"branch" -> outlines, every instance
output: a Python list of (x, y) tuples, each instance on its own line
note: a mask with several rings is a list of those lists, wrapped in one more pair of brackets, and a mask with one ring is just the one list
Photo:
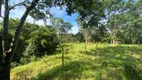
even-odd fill
[(25, 21), (28, 15), (32, 9), (34, 9), (37, 4), (39, 0), (33, 0), (30, 6), (28, 7), (23, 15), (20, 20), (19, 24), (17, 26), (16, 33), (15, 31), (14, 37), (10, 46), (9, 53), (6, 57), (7, 57), (6, 60), (7, 62), (11, 62), (15, 53), (19, 39), (21, 31), (23, 27)]
[(51, 4), (52, 2), (45, 1), (41, 1), (37, 3), (40, 4), (45, 4), (49, 6), (50, 7), (53, 5)]
[(5, 18), (1, 15), (0, 17), (4, 19)]
[(24, 3), (28, 0), (25, 0), (25, 1), (18, 3), (13, 6), (9, 8), (9, 10), (13, 9), (17, 6), (22, 6), (23, 4), (26, 8), (28, 6)]
[(42, 2), (38, 2), (38, 4), (49, 4), (47, 2), (43, 1)]

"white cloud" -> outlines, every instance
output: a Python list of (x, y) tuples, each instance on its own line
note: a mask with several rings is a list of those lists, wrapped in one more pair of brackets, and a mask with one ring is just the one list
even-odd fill
[[(35, 23), (39, 25), (44, 25), (44, 21), (42, 20), (35, 21), (31, 16), (28, 16), (26, 20), (26, 22), (33, 23)], [(47, 19), (46, 24), (50, 25), (51, 23), (50, 24), (50, 19)]]
[(50, 10), (51, 14), (53, 14), (53, 16), (60, 17), (64, 17), (65, 14), (66, 16), (66, 13), (64, 7), (61, 11), (60, 7), (52, 7)]
[(78, 31), (78, 26), (76, 25), (74, 25), (72, 29), (73, 30), (72, 33), (74, 33), (74, 34), (78, 32), (79, 30)]
[(15, 19), (16, 18), (21, 18), (25, 10), (25, 9), (21, 7), (21, 9), (17, 9), (13, 10), (10, 11), (10, 17)]
[(78, 33), (78, 25), (76, 24), (74, 24), (72, 28), (69, 32), (69, 33), (73, 33), (74, 34)]
[(76, 14), (74, 14), (70, 16), (68, 16), (65, 10), (65, 9), (64, 7), (61, 11), (60, 7), (54, 7), (50, 9), (50, 10), (54, 17), (59, 17), (63, 18), (64, 21), (69, 22), (72, 24), (73, 24), (72, 30), (68, 32), (70, 33), (74, 33), (75, 35), (78, 31), (78, 27), (76, 26), (78, 26), (76, 22), (76, 20), (75, 20), (78, 15)]
[[(51, 14), (55, 17), (59, 17), (63, 18), (64, 21), (69, 22), (72, 24), (73, 24), (73, 26), (72, 31), (69, 32), (73, 33), (77, 33), (78, 31), (77, 22), (76, 24), (75, 18), (78, 16), (75, 14), (71, 15), (73, 16), (68, 16), (65, 10), (65, 8), (61, 8), (63, 9), (61, 11), (60, 7), (52, 7), (50, 10)], [(25, 10), (25, 8), (23, 7), (16, 7), (15, 9), (10, 11), (10, 17), (16, 19), (16, 18), (20, 19), (22, 16)], [(44, 22), (42, 20), (36, 21), (31, 17), (29, 15), (26, 20), (26, 22), (35, 23), (40, 25), (44, 25)], [(23, 0), (17, 0), (15, 1), (16, 3), (11, 3), (11, 5), (14, 4), (13, 5), (22, 1)], [(47, 19), (47, 23), (45, 24), (51, 25), (50, 20), (51, 19)], [(2, 13), (4, 13), (4, 6), (2, 6)], [(2, 20), (1, 17), (0, 20)], [(19, 2), (16, 2), (17, 1)]]

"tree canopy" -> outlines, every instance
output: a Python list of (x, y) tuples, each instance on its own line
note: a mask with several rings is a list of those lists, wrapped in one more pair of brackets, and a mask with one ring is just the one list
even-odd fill
[[(10, 71), (11, 63), (13, 60), (15, 55), (21, 55), (24, 50), (28, 50), (24, 52), (31, 55), (42, 56), (38, 54), (41, 54), (54, 51), (58, 44), (58, 40), (63, 38), (65, 36), (71, 38), (70, 40), (80, 39), (82, 39), (77, 41), (84, 41), (89, 42), (88, 38), (93, 39), (89, 41), (91, 41), (102, 42), (102, 41), (110, 43), (111, 42), (115, 44), (116, 43), (142, 43), (141, 38), (142, 40), (142, 23), (141, 25), (142, 17), (141, 13), (142, 11), (142, 0), (136, 0), (138, 1), (132, 0), (22, 0), (18, 2), (7, 0), (1, 0), (0, 3), (0, 18), (1, 16), (3, 22), (1, 23), (2, 29), (0, 27), (0, 42), (1, 40), (0, 47), (0, 75), (4, 75), (0, 77), (0, 79), (7, 80), (11, 79), (10, 78)], [(74, 13), (78, 13), (79, 17), (78, 15), (77, 21), (79, 26), (80, 31), (77, 35), (69, 34), (69, 32), (70, 31), (73, 25), (69, 22), (65, 22), (62, 18), (56, 18), (51, 14), (49, 9), (50, 9), (57, 6), (61, 8), (60, 9), (64, 8), (68, 15), (72, 15)], [(51, 23), (52, 23), (49, 27), (49, 25), (40, 26), (36, 24), (32, 24), (28, 23), (25, 22), (28, 16), (30, 16), (35, 20), (43, 20), (46, 24), (46, 20), (51, 18), (52, 16)], [(10, 18), (10, 12), (21, 7), (26, 10), (22, 13), (22, 17), (18, 20), (18, 19), (15, 20)], [(2, 5), (4, 6), (4, 10), (2, 12)], [(63, 36), (60, 39), (59, 35)], [(55, 38), (58, 36), (58, 39)], [(23, 50), (21, 49), (23, 46)]]

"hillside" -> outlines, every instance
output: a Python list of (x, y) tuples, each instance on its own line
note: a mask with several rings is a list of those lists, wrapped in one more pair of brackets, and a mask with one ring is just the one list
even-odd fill
[(67, 44), (67, 46), (64, 51), (65, 55), (65, 64), (63, 69), (62, 66), (62, 60), (61, 53), (58, 53), (54, 55), (47, 56), (35, 62), (32, 62), (26, 65), (20, 66), (13, 69), (12, 68), (11, 75), (11, 79), (14, 80), (30, 80), (28, 79), (35, 80), (141, 80), (142, 78), (142, 45), (117, 45), (113, 46), (108, 44), (98, 44), (98, 48), (96, 51), (96, 44), (90, 43), (88, 43), (87, 48), (87, 54), (85, 54), (84, 49), (84, 43), (69, 43), (71, 44)]

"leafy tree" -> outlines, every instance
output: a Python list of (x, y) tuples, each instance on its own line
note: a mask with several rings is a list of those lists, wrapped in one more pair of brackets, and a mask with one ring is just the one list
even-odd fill
[(109, 42), (108, 38), (109, 36), (108, 30), (106, 29), (105, 25), (102, 25), (100, 26), (94, 30), (93, 29), (92, 35), (91, 35), (93, 40), (97, 42)]
[(72, 26), (72, 24), (68, 22), (64, 22), (62, 18), (53, 18), (52, 17), (51, 22), (53, 26), (54, 27), (55, 27), (58, 37), (58, 39), (62, 39), (60, 37), (60, 34), (68, 34), (68, 31), (71, 30)]
[(110, 15), (112, 16), (108, 18), (111, 18), (109, 19), (107, 24), (110, 31), (111, 42), (112, 44), (116, 44), (116, 41), (118, 41), (118, 34), (120, 31), (122, 24), (120, 22), (121, 20), (120, 15), (116, 14), (118, 15)]
[[(24, 2), (16, 4), (16, 5), (10, 7), (9, 2), (9, 0), (4, 0), (4, 9), (5, 7), (3, 22), (3, 33), (2, 44), (3, 48), (2, 48), (3, 50), (2, 55), (3, 53), (2, 57), (2, 61), (0, 63), (1, 66), (0, 67), (1, 67), (0, 72), (1, 72), (0, 75), (1, 75), (0, 78), (3, 80), (10, 80), (10, 70), (11, 62), (15, 53), (16, 49), (19, 39), (20, 34), (25, 21), (28, 15), (31, 11), (33, 9), (34, 9), (39, 1), (40, 0), (34, 0), (31, 2), (27, 0), (24, 1)], [(20, 22), (18, 23), (16, 31), (14, 35), (14, 37), (11, 43), (11, 44), (12, 45), (8, 44), (8, 32), (9, 28), (8, 30), (9, 22), (9, 14), (10, 10), (11, 10), (17, 6), (19, 6), (20, 5), (24, 5), (26, 6), (26, 10), (22, 17), (21, 18)], [(30, 4), (25, 4), (28, 2)]]
[(34, 53), (30, 53), (30, 54), (34, 54), (40, 57), (44, 55), (42, 54), (46, 54), (44, 53), (49, 54), (50, 54), (54, 52), (55, 51), (57, 46), (59, 42), (56, 35), (55, 30), (55, 29), (50, 30), (47, 28), (42, 27), (40, 28), (31, 34), (31, 36), (30, 43), (36, 46), (38, 48), (34, 48), (37, 50), (34, 50), (38, 52), (37, 55), (34, 51)]
[(78, 32), (75, 36), (78, 41), (80, 42), (84, 42), (85, 41), (84, 38), (83, 34), (80, 32)]
[(136, 2), (133, 1), (133, 0), (129, 0), (124, 2), (122, 0), (122, 2), (118, 4), (114, 4), (118, 6), (119, 7), (116, 7), (112, 10), (110, 15), (109, 16), (108, 22), (107, 22), (109, 30), (110, 30), (110, 32), (112, 43), (116, 43), (114, 42), (119, 41), (126, 43), (137, 43), (141, 42), (139, 41), (141, 34), (140, 36), (141, 32), (141, 26), (140, 28), (141, 24), (138, 22), (141, 21), (141, 15), (140, 17), (141, 8), (140, 10), (141, 3), (140, 5), (141, 0), (140, 0)]
[(141, 0), (137, 1), (139, 2), (134, 2), (130, 1), (132, 2), (129, 1), (128, 7), (128, 11), (126, 12), (124, 16), (125, 18), (125, 23), (124, 30), (126, 30), (125, 33), (128, 38), (131, 42), (131, 43), (135, 44), (133, 43), (139, 43), (140, 41), (140, 39), (142, 35), (141, 36), (142, 30), (141, 32), (142, 28), (141, 26), (142, 24), (139, 22), (142, 20), (141, 13), (141, 7), (142, 3), (141, 5)]
[(24, 53), (23, 54), (24, 56), (21, 60), (22, 63), (26, 63), (30, 61), (29, 59), (33, 56), (41, 58), (42, 56), (46, 55), (53, 54), (54, 51), (56, 51), (57, 46), (59, 43), (58, 39), (57, 38), (56, 33), (54, 27), (52, 30), (47, 28), (45, 28), (41, 26), (39, 29), (34, 32), (31, 33), (31, 37), (29, 41), (29, 44), (26, 49)]
[[(10, 78), (10, 71), (11, 61), (12, 61), (16, 51), (18, 42), (20, 39), (20, 35), (24, 25), (26, 19), (28, 15), (32, 16), (35, 20), (43, 19), (46, 23), (46, 19), (49, 18), (50, 13), (49, 10), (52, 6), (58, 6), (62, 8), (64, 6), (66, 6), (66, 10), (69, 15), (76, 12), (79, 14), (79, 23), (83, 28), (84, 29), (90, 29), (86, 31), (90, 32), (88, 33), (93, 32), (89, 30), (91, 30), (100, 29), (98, 34), (102, 34), (102, 31), (105, 29), (101, 30), (102, 28), (101, 24), (100, 26), (102, 20), (106, 17), (106, 18), (112, 18), (109, 16), (111, 16), (115, 17), (112, 15), (118, 16), (126, 13), (133, 17), (131, 19), (127, 18), (126, 17), (126, 21), (128, 19), (127, 23), (130, 23), (130, 24), (125, 24), (125, 23), (120, 26), (119, 27), (123, 30), (121, 31), (125, 32), (121, 27), (125, 28), (125, 30), (136, 30), (132, 32), (134, 33), (135, 31), (139, 32), (135, 34), (130, 34), (132, 35), (131, 39), (135, 40), (132, 42), (134, 42), (142, 38), (139, 38), (135, 39), (135, 35), (142, 33), (136, 29), (136, 27), (140, 27), (141, 24), (139, 22), (141, 19), (137, 17), (142, 17), (140, 16), (139, 16), (141, 11), (141, 0), (137, 1), (138, 2), (133, 2), (133, 0), (127, 0), (129, 1), (121, 0), (24, 0), (21, 2), (17, 4), (11, 4), (10, 5), (9, 0), (3, 0), (4, 3), (0, 2), (0, 15), (1, 13), (1, 5), (4, 4), (4, 12), (3, 21), (2, 40), (2, 44), (1, 42), (2, 48), (1, 58), (2, 60), (0, 62), (0, 76), (1, 74), (0, 79), (5, 80), (9, 80)], [(19, 7), (17, 6), (24, 6), (26, 10), (20, 20), (15, 27), (16, 29), (12, 34), (13, 38), (12, 41), (9, 42), (9, 35), (10, 31), (9, 24), (9, 14), (12, 9), (13, 11), (15, 7)], [(116, 22), (112, 23), (115, 25), (113, 26), (117, 26), (120, 22), (122, 19), (117, 18), (120, 20), (113, 20)], [(66, 30), (70, 29), (68, 28), (64, 28), (62, 29), (63, 33), (67, 33)], [(41, 40), (42, 45), (46, 47), (45, 39), (42, 42)], [(134, 15), (135, 13), (133, 10), (135, 10), (137, 11), (135, 12), (139, 14)], [(28, 38), (29, 36), (24, 35), (23, 37)], [(61, 19), (58, 21), (62, 23), (63, 22)], [(71, 26), (69, 24), (65, 24), (64, 27), (66, 27), (65, 25)], [(130, 22), (134, 23), (135, 24), (131, 26), (131, 23)], [(108, 20), (111, 22), (113, 22), (111, 19)], [(126, 27), (126, 25), (130, 26), (128, 27)], [(114, 23), (116, 23), (118, 24), (115, 24)], [(34, 38), (37, 39), (39, 38)]]
[[(28, 41), (31, 37), (30, 34), (33, 33), (31, 32), (36, 30), (40, 27), (38, 25), (34, 24), (32, 24), (25, 22), (24, 27), (21, 32), (20, 38), (19, 39), (19, 43), (17, 44), (20, 44), (16, 46), (18, 46), (15, 52), (15, 54), (13, 60), (14, 61), (19, 62), (19, 61), (22, 56), (21, 52), (22, 54), (28, 45)], [(11, 41), (13, 36), (15, 35), (13, 35), (15, 30), (16, 30), (16, 25), (19, 23), (19, 19), (13, 20), (15, 19), (10, 19), (9, 22), (9, 34), (12, 36), (10, 40)]]
[(61, 43), (65, 43), (78, 42), (79, 41), (76, 37), (76, 35), (72, 33), (67, 33), (69, 34), (61, 34), (60, 36), (61, 40), (60, 41)]
[[(24, 52), (29, 43), (28, 44), (28, 40), (31, 38), (30, 34), (33, 33), (31, 32), (36, 30), (39, 29), (39, 26), (35, 24), (31, 24), (26, 22), (24, 25), (24, 29), (23, 27), (19, 40), (19, 44), (18, 42), (19, 45), (17, 45), (17, 50), (16, 48), (15, 54), (12, 61), (13, 62), (11, 66), (14, 67), (20, 64), (20, 58), (24, 57), (23, 56), (23, 54), (20, 54)], [(14, 19), (10, 18), (9, 20), (9, 24), (8, 28), (9, 26), (9, 31), (8, 42), (10, 43), (12, 39), (12, 37), (15, 35), (13, 35), (16, 29), (16, 25), (19, 23), (19, 19)], [(0, 50), (0, 53), (2, 53), (2, 50)], [(2, 39), (2, 37), (0, 41), (1, 43)], [(1, 47), (0, 49), (2, 49)]]
[(91, 39), (91, 34), (94, 29), (98, 27), (99, 27), (100, 21), (105, 17), (104, 10), (105, 10), (103, 1), (91, 0), (90, 2), (94, 3), (90, 5), (92, 6), (88, 6), (87, 10), (86, 7), (79, 7), (78, 10), (80, 11), (84, 10), (84, 14), (83, 12), (81, 13), (80, 14), (80, 15), (77, 20), (80, 27), (80, 31), (83, 32), (85, 40), (85, 53), (87, 53), (87, 44), (89, 39)]
[[(48, 9), (53, 6), (60, 6), (64, 4), (65, 3), (67, 3), (66, 5), (69, 6), (67, 5), (71, 6), (68, 3), (70, 1), (62, 0), (64, 1), (60, 0), (25, 0), (17, 4), (9, 4), (9, 0), (4, 0), (4, 8), (3, 25), (3, 33), (2, 44), (3, 50), (1, 59), (3, 60), (1, 61), (0, 62), (1, 67), (0, 69), (0, 73), (1, 71), (0, 76), (1, 74), (0, 78), (3, 80), (10, 80), (10, 70), (11, 62), (15, 53), (19, 39), (21, 32), (22, 29), (25, 21), (27, 17), (29, 14), (36, 20), (42, 19), (45, 20), (49, 17), (49, 13)], [(13, 40), (12, 40), (9, 45), (8, 41), (8, 37), (9, 31), (8, 25), (9, 27), (9, 12), (15, 8), (16, 7), (18, 6), (24, 6), (26, 10), (25, 11), (21, 18), (19, 23), (16, 26), (16, 30), (14, 34)], [(69, 8), (68, 12), (71, 13), (70, 9)], [(2, 3), (0, 1), (0, 7)], [(1, 11), (1, 6), (0, 8), (0, 13)], [(48, 15), (46, 15), (47, 13)]]
[(118, 35), (116, 35), (120, 32), (120, 28), (122, 27), (121, 19), (122, 21), (123, 19), (121, 16), (121, 15), (125, 10), (125, 4), (124, 6), (125, 2), (124, 0), (116, 0), (114, 1), (108, 0), (105, 1), (106, 5), (105, 3), (106, 7), (107, 21), (107, 25), (106, 25), (109, 31), (110, 35), (111, 43), (113, 44), (117, 43), (118, 39)]

